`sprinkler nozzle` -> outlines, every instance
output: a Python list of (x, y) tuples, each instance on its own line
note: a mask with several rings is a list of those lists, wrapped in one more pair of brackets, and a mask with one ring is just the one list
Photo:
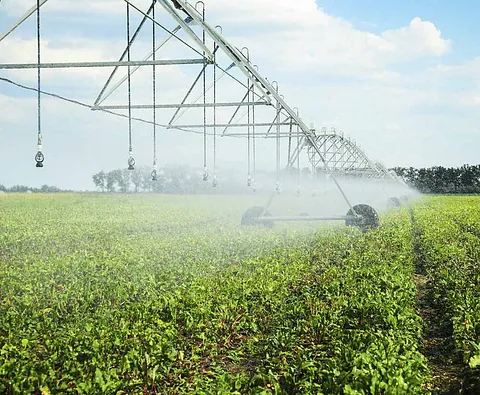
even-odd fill
[(41, 145), (39, 145), (39, 149), (35, 156), (36, 166), (38, 168), (39, 168), (43, 167), (43, 163), (45, 158), (41, 150)]
[(134, 157), (133, 159), (133, 154), (130, 150), (128, 162), (128, 170), (135, 170), (135, 162), (136, 164)]

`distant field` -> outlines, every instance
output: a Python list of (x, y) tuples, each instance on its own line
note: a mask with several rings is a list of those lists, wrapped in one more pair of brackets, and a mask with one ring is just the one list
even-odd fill
[[(223, 394), (266, 393), (338, 393), (411, 394), (457, 386), (476, 388), (480, 364), (480, 197), (430, 197), (382, 214), (380, 229), (366, 233), (338, 224), (280, 224), (271, 229), (240, 227), (240, 218), (245, 209), (260, 202), (251, 197), (205, 196), (5, 195), (0, 197), (0, 394), (44, 393), (120, 394), (181, 393)], [(450, 361), (442, 365), (439, 358)]]

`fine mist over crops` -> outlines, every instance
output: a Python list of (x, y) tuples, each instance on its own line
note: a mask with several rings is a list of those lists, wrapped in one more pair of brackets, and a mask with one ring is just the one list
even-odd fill
[[(359, 204), (366, 204), (371, 206), (379, 213), (391, 208), (389, 204), (389, 199), (396, 198), (404, 202), (416, 200), (421, 195), (401, 181), (390, 179), (355, 178), (336, 175), (336, 183), (331, 175), (325, 174), (313, 176), (309, 174), (285, 174), (277, 178), (272, 172), (259, 172), (255, 181), (255, 189), (246, 186), (246, 177), (242, 174), (237, 174), (230, 172), (228, 178), (229, 185), (235, 185), (235, 190), (238, 197), (237, 206), (244, 206), (243, 211), (251, 205), (265, 207), (272, 216), (297, 216), (302, 215), (331, 217), (346, 215), (351, 206)], [(212, 195), (222, 194), (222, 186), (218, 190), (212, 189)], [(242, 209), (238, 207), (237, 212)]]

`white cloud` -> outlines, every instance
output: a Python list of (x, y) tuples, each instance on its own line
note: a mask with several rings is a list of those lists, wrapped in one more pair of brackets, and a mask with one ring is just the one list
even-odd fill
[(449, 65), (445, 64), (441, 64), (437, 66), (430, 69), (429, 72), (433, 72), (438, 75), (447, 76), (464, 76), (475, 77), (480, 78), (480, 56), (460, 64), (451, 64)]
[[(81, 12), (86, 10), (84, 2), (73, 0), (50, 0), (41, 7), (42, 13), (59, 12)], [(19, 16), (24, 14), (28, 10), (36, 5), (36, 0), (3, 0), (0, 6), (0, 10), (5, 10), (5, 12), (12, 16)], [(110, 12), (122, 9), (118, 7), (119, 3), (123, 3), (123, 1), (111, 0), (88, 0), (88, 11), (103, 12)], [(141, 1), (145, 4), (145, 0)], [(123, 10), (126, 9), (124, 5)]]
[(392, 30), (388, 30), (382, 33), (382, 38), (391, 45), (400, 60), (411, 60), (423, 56), (439, 56), (444, 55), (450, 51), (452, 45), (450, 40), (443, 39), (440, 32), (432, 22), (424, 21), (420, 17), (415, 17), (410, 23), (408, 27)]
[(236, 30), (241, 30), (242, 34), (235, 37), (235, 42), (245, 44), (250, 47), (253, 59), (271, 60), (270, 64), (275, 63), (284, 69), (325, 73), (336, 75), (349, 75), (366, 78), (381, 79), (395, 79), (399, 76), (387, 70), (388, 66), (398, 62), (413, 61), (421, 57), (432, 56), (441, 56), (450, 50), (451, 42), (443, 38), (433, 23), (415, 17), (408, 26), (398, 29), (387, 30), (380, 35), (357, 29), (350, 23), (340, 18), (331, 16), (317, 6), (314, 0), (281, 1), (267, 0), (261, 2), (253, 0), (232, 3), (226, 0), (219, 0), (212, 4), (213, 13), (224, 26), (227, 36), (230, 25)]

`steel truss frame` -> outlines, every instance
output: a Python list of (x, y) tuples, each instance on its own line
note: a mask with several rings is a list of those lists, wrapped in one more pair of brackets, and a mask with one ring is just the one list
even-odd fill
[[(288, 151), (286, 168), (294, 168), (301, 154), (306, 151), (314, 169), (323, 171), (330, 175), (354, 216), (358, 216), (335, 176), (341, 175), (359, 175), (370, 178), (395, 179), (384, 167), (373, 163), (358, 145), (332, 129), (329, 133), (325, 128), (318, 134), (302, 120), (297, 109), (289, 106), (279, 91), (278, 84), (274, 81), (270, 82), (260, 74), (257, 66), (251, 63), (248, 48), (237, 49), (225, 37), (220, 26), (213, 27), (205, 20), (205, 6), (202, 0), (193, 5), (186, 0), (154, 0), (145, 12), (128, 0), (123, 0), (127, 5), (127, 30), (129, 27), (128, 6), (142, 15), (142, 19), (134, 31), (118, 61), (98, 62), (42, 63), (39, 54), (37, 63), (0, 64), (0, 70), (25, 69), (35, 68), (39, 70), (51, 68), (100, 67), (113, 67), (112, 72), (91, 107), (94, 111), (116, 110), (140, 110), (175, 109), (174, 115), (164, 127), (173, 129), (188, 130), (202, 129), (206, 139), (207, 129), (213, 129), (213, 134), (217, 137), (217, 128), (223, 128), (218, 137), (244, 137), (249, 139), (249, 156), (251, 144), (255, 145), (255, 139), (276, 139), (278, 151), (280, 146), (279, 139), (288, 139)], [(116, 105), (103, 104), (108, 97), (127, 81), (140, 67), (149, 66), (155, 67), (167, 65), (204, 65), (180, 103), (140, 104)], [(152, 51), (141, 60), (130, 60), (130, 49), (147, 21), (167, 33), (167, 37), (156, 46), (154, 38)], [(226, 76), (242, 86), (245, 93), (240, 101), (220, 102), (216, 100), (219, 81)], [(155, 56), (172, 39), (191, 49), (196, 54), (195, 58), (157, 60)], [(191, 108), (204, 109), (203, 123), (177, 123), (183, 114)], [(32, 15), (40, 9), (49, 0), (37, 0), (37, 6), (33, 7), (0, 37), (0, 42)], [(155, 6), (161, 6), (178, 25), (171, 30), (160, 23), (154, 15)], [(256, 107), (271, 107), (273, 118), (271, 122), (259, 121), (255, 118)], [(330, 219), (345, 220), (352, 216), (339, 216), (326, 218), (316, 217), (268, 217), (277, 221)], [(217, 108), (234, 109), (228, 123), (216, 122)], [(128, 67), (128, 72), (115, 85), (112, 81), (121, 67)], [(277, 191), (273, 191), (260, 217), (264, 215), (279, 190), (277, 179)], [(229, 64), (221, 65), (217, 56), (218, 50), (229, 59)], [(206, 80), (207, 69), (213, 69), (213, 82), (207, 87)], [(206, 109), (213, 110), (214, 123), (207, 123)], [(203, 94), (192, 101), (191, 95), (196, 87), (202, 90)], [(240, 122), (244, 116), (238, 120), (241, 109), (247, 109), (247, 122)], [(243, 81), (232, 74), (233, 69), (243, 74)], [(280, 169), (280, 153), (277, 152), (277, 176)], [(213, 100), (207, 101), (207, 93), (213, 90)], [(213, 50), (207, 46), (207, 38), (214, 43)], [(178, 36), (183, 31), (190, 43)], [(232, 128), (244, 130), (231, 132)], [(193, 30), (194, 25), (200, 32)]]

